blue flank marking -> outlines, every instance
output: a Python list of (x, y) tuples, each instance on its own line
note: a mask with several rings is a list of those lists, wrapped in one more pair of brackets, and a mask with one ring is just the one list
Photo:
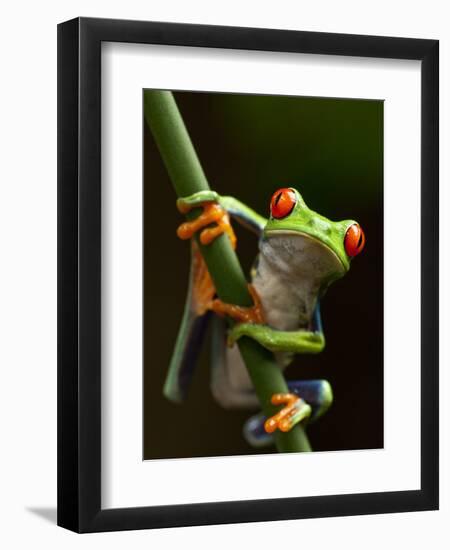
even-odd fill
[(320, 303), (318, 299), (314, 312), (313, 317), (313, 330), (314, 332), (323, 333), (322, 319), (321, 316), (320, 307)]
[(187, 397), (188, 390), (192, 379), (195, 368), (201, 349), (208, 323), (211, 317), (211, 312), (207, 311), (204, 315), (195, 317), (191, 320), (188, 332), (187, 331), (181, 363), (179, 366), (177, 384), (178, 382), (178, 388), (183, 400)]

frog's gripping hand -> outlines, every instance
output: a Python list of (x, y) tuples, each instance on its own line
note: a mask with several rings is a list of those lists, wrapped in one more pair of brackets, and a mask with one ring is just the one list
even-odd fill
[(189, 197), (181, 198), (177, 200), (177, 208), (181, 213), (186, 214), (195, 207), (200, 207), (204, 210), (195, 220), (185, 222), (178, 227), (177, 234), (180, 238), (184, 240), (192, 238), (200, 230), (200, 242), (204, 245), (208, 245), (216, 238), (225, 232), (229, 237), (234, 249), (236, 245), (236, 238), (230, 222), (228, 214), (224, 208), (218, 202), (219, 196), (213, 191), (201, 191)]
[[(224, 231), (228, 233), (233, 243), (234, 237), (226, 226), (230, 223), (228, 216), (230, 216), (244, 227), (258, 235), (260, 237), (268, 220), (243, 203), (231, 196), (220, 196), (217, 192), (210, 190), (198, 192), (190, 196), (181, 198), (177, 200), (177, 207), (181, 213), (186, 213), (196, 207), (202, 207), (204, 216), (198, 223), (193, 225), (189, 222), (181, 225), (178, 231), (180, 238), (187, 239), (191, 237), (195, 232), (209, 224), (215, 222), (222, 228), (213, 233), (202, 231), (200, 237), (202, 244), (207, 244)], [(226, 215), (221, 223), (221, 220), (224, 214)]]

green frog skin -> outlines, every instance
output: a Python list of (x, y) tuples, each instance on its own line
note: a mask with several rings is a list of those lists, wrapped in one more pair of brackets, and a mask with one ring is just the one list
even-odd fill
[[(229, 224), (229, 216), (257, 234), (259, 238), (259, 253), (250, 274), (251, 288), (255, 303), (254, 308), (245, 308), (223, 303), (213, 297), (215, 292), (193, 240), (189, 293), (182, 324), (164, 388), (165, 396), (174, 401), (182, 401), (186, 395), (208, 319), (213, 318), (212, 377), (211, 388), (216, 401), (225, 408), (257, 408), (258, 403), (252, 384), (235, 342), (243, 336), (251, 337), (273, 353), (280, 368), (284, 369), (296, 354), (321, 352), (325, 345), (320, 314), (320, 301), (329, 286), (348, 272), (352, 258), (361, 252), (365, 243), (364, 233), (355, 220), (331, 221), (310, 209), (296, 189), (283, 187), (273, 194), (270, 204), (270, 218), (266, 219), (233, 197), (223, 197), (212, 191), (205, 191), (178, 200), (177, 206), (182, 213), (202, 205), (205, 213), (195, 221), (183, 223), (178, 232), (180, 237), (186, 239), (199, 232), (202, 243), (206, 244), (224, 232), (228, 234), (234, 245), (235, 239)], [(244, 428), (245, 437), (252, 445), (259, 446), (270, 442), (270, 434), (277, 428), (287, 432), (295, 424), (306, 419), (315, 420), (328, 409), (332, 401), (331, 387), (326, 380), (289, 381), (290, 394), (273, 395), (272, 402), (285, 405), (280, 414), (266, 420), (261, 413), (251, 418)], [(226, 325), (222, 315), (231, 316), (236, 322), (225, 337)], [(199, 290), (209, 289), (199, 298)]]

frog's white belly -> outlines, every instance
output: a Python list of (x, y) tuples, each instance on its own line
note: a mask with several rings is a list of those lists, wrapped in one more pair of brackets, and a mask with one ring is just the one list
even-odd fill
[[(252, 282), (260, 298), (268, 325), (278, 330), (291, 331), (310, 329), (311, 321), (322, 284), (336, 268), (336, 258), (324, 247), (309, 239), (297, 238), (287, 240), (279, 237), (261, 242), (258, 266)], [(258, 402), (248, 373), (237, 346), (226, 348), (221, 366), (217, 369), (213, 389), (216, 400), (226, 408), (258, 406)], [(286, 367), (292, 359), (292, 353), (275, 353), (276, 360), (281, 369)]]
[(306, 276), (291, 270), (278, 269), (279, 265), (274, 266), (265, 255), (261, 254), (257, 271), (252, 282), (261, 300), (266, 318), (268, 324), (276, 329), (286, 331), (293, 331), (302, 328), (308, 328), (314, 311), (321, 282), (315, 278)]

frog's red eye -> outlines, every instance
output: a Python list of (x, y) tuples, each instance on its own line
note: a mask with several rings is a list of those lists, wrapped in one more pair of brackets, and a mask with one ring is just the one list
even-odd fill
[(348, 256), (353, 257), (359, 254), (363, 250), (365, 243), (365, 236), (363, 231), (359, 224), (355, 223), (348, 228), (344, 240), (344, 244), (346, 252)]
[(296, 196), (294, 190), (290, 188), (281, 188), (274, 193), (271, 199), (270, 205), (270, 209), (272, 217), (276, 219), (281, 219), (289, 215), (292, 211), (296, 203)]

